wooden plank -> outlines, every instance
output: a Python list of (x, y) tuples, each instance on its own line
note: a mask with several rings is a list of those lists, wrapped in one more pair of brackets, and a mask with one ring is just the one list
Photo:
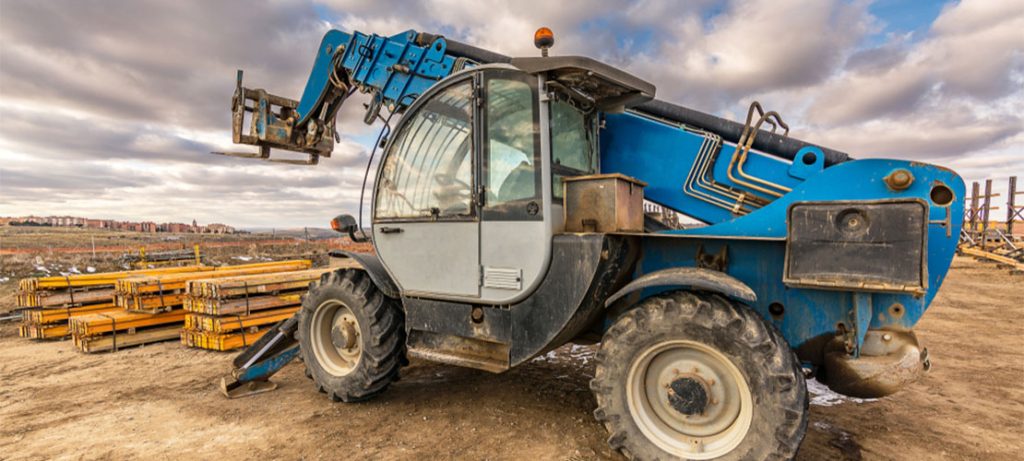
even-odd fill
[(181, 331), (180, 326), (174, 326), (142, 330), (136, 330), (133, 334), (121, 333), (89, 337), (81, 337), (75, 336), (75, 346), (83, 352), (90, 353), (118, 350), (125, 347), (129, 347), (177, 339)]
[(185, 297), (184, 308), (191, 312), (212, 315), (221, 315), (250, 313), (274, 308), (290, 306), (299, 304), (306, 290), (302, 290), (301, 292), (261, 296), (246, 298), (224, 300), (216, 299)]
[(117, 279), (142, 275), (166, 274), (180, 272), (213, 271), (215, 267), (209, 266), (183, 266), (177, 267), (110, 272), (103, 272), (91, 274), (78, 274), (66, 276), (59, 276), (26, 278), (19, 280), (19, 290), (23, 292), (33, 292), (39, 290), (46, 290), (65, 289), (71, 287), (88, 287), (106, 285), (113, 285)]
[(72, 333), (78, 336), (94, 336), (115, 331), (143, 328), (171, 324), (180, 324), (184, 322), (185, 310), (176, 310), (158, 314), (133, 313), (124, 311), (118, 311), (100, 314), (90, 314), (77, 317), (72, 317), (69, 321)]
[(293, 271), (307, 269), (312, 265), (310, 260), (291, 260), (279, 262), (220, 267), (213, 271), (196, 272), (138, 277), (134, 277), (119, 279), (115, 284), (118, 293), (125, 294), (139, 294), (184, 289), (188, 281), (203, 278), (215, 278), (275, 272)]
[(968, 247), (961, 247), (960, 251), (965, 254), (983, 258), (1009, 266), (1015, 270), (1024, 270), (1024, 264), (1012, 258), (976, 248)]
[(227, 351), (245, 347), (252, 344), (265, 334), (270, 328), (259, 330), (247, 330), (243, 332), (229, 333), (216, 333), (185, 329), (181, 330), (181, 342), (187, 346), (204, 349), (222, 351)]
[(251, 275), (211, 279), (201, 279), (190, 282), (186, 292), (193, 296), (216, 298), (225, 298), (257, 293), (265, 293), (287, 289), (304, 288), (308, 286), (308, 282), (317, 281), (321, 278), (322, 274), (336, 270), (338, 268), (318, 268), (314, 269)]
[(43, 325), (35, 324), (24, 324), (19, 327), (19, 336), (34, 339), (63, 339), (70, 335), (69, 328), (66, 322), (62, 324)]
[(71, 305), (79, 305), (90, 304), (108, 301), (112, 300), (115, 290), (111, 288), (96, 289), (85, 291), (74, 292), (66, 290), (54, 291), (42, 291), (31, 293), (18, 294), (18, 305), (24, 307), (63, 307)]
[(185, 328), (188, 329), (212, 332), (225, 332), (273, 324), (289, 318), (299, 310), (299, 305), (287, 308), (270, 310), (246, 315), (212, 316), (197, 314), (188, 314), (185, 319)]
[(29, 322), (37, 324), (50, 324), (54, 323), (65, 322), (71, 317), (95, 313), (109, 312), (120, 309), (112, 303), (102, 303), (65, 309), (34, 309), (26, 310), (23, 315)]

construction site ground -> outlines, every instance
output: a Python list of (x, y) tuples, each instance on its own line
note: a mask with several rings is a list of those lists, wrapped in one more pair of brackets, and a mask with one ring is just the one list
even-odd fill
[[(215, 383), (228, 369), (234, 354), (189, 350), (174, 342), (92, 356), (74, 352), (68, 342), (35, 342), (18, 338), (15, 324), (5, 322), (0, 330), (0, 459), (398, 459), (565, 460), (618, 459), (605, 445), (606, 431), (591, 416), (595, 403), (587, 384), (594, 373), (593, 346), (567, 346), (502, 375), (415, 361), (385, 394), (373, 401), (356, 404), (332, 403), (304, 377), (302, 363), (293, 363), (275, 377), (279, 390), (233, 401), (220, 396)], [(1019, 326), (1024, 314), (1024, 276), (1012, 276), (992, 265), (959, 257), (934, 303), (916, 330), (931, 352), (934, 368), (924, 379), (896, 395), (875, 401), (855, 401), (824, 393), (817, 385), (806, 438), (797, 459), (1017, 460), (1024, 449), (1024, 338)]]

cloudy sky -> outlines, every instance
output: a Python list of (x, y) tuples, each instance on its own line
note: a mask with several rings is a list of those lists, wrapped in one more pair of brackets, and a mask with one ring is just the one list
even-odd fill
[(641, 1), (523, 0), (324, 1), (110, 1), (0, 0), (0, 215), (53, 214), (162, 221), (222, 222), (240, 226), (322, 226), (335, 214), (354, 211), (369, 143), (377, 130), (359, 122), (362, 101), (349, 100), (338, 126), (343, 139), (332, 157), (314, 168), (272, 164), (208, 155), (209, 150), (231, 150), (229, 109), (236, 68), (245, 69), (247, 85), (298, 99), (321, 36), (330, 28), (387, 34), (413, 29), (433, 32), (511, 55), (534, 55), (532, 31), (544, 24), (556, 33), (555, 54), (581, 54), (608, 61), (657, 84), (659, 98), (738, 120), (754, 98), (785, 115), (794, 136), (849, 152), (855, 156), (918, 159), (953, 167), (970, 181), (1024, 174), (1024, 0), (903, 1), (833, 0)]

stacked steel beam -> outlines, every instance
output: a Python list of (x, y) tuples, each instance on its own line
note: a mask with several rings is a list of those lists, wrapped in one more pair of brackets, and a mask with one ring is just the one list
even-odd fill
[(120, 278), (114, 281), (113, 299), (117, 310), (73, 317), (69, 323), (69, 331), (77, 348), (84, 352), (116, 351), (120, 348), (180, 338), (180, 330), (185, 322), (186, 311), (181, 308), (185, 288), (190, 281), (202, 278), (221, 278), (310, 268), (311, 263), (307, 260), (288, 261), (205, 268), (199, 271), (150, 274)]
[(24, 278), (19, 281), (19, 290), (17, 297), (18, 309), (23, 312), (23, 321), (18, 333), (23, 337), (38, 339), (65, 339), (70, 333), (68, 319), (83, 315), (109, 312), (119, 310), (113, 302), (114, 284), (118, 279), (126, 277), (202, 271), (214, 269), (198, 266), (183, 267), (61, 276)]
[(221, 267), (209, 272), (193, 272), (125, 278), (116, 281), (114, 299), (118, 307), (134, 312), (155, 314), (172, 310), (181, 307), (185, 298), (185, 289), (189, 281), (204, 278), (217, 278), (300, 270), (308, 269), (311, 265), (310, 260), (290, 260), (292, 261), (271, 262)]
[(323, 274), (335, 269), (324, 268), (298, 271), (231, 277), (197, 279), (187, 285), (184, 306), (189, 313), (185, 319), (185, 328), (181, 333), (181, 342), (187, 346), (215, 350), (229, 350), (246, 346), (259, 339), (270, 326), (292, 316), (300, 308), (301, 300), (311, 283), (320, 279)]

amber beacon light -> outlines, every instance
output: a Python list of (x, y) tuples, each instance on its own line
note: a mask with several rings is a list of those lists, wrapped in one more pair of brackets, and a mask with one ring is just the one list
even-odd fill
[(548, 50), (554, 43), (554, 39), (553, 32), (548, 27), (540, 27), (534, 34), (534, 45), (541, 50), (543, 58), (548, 56)]

